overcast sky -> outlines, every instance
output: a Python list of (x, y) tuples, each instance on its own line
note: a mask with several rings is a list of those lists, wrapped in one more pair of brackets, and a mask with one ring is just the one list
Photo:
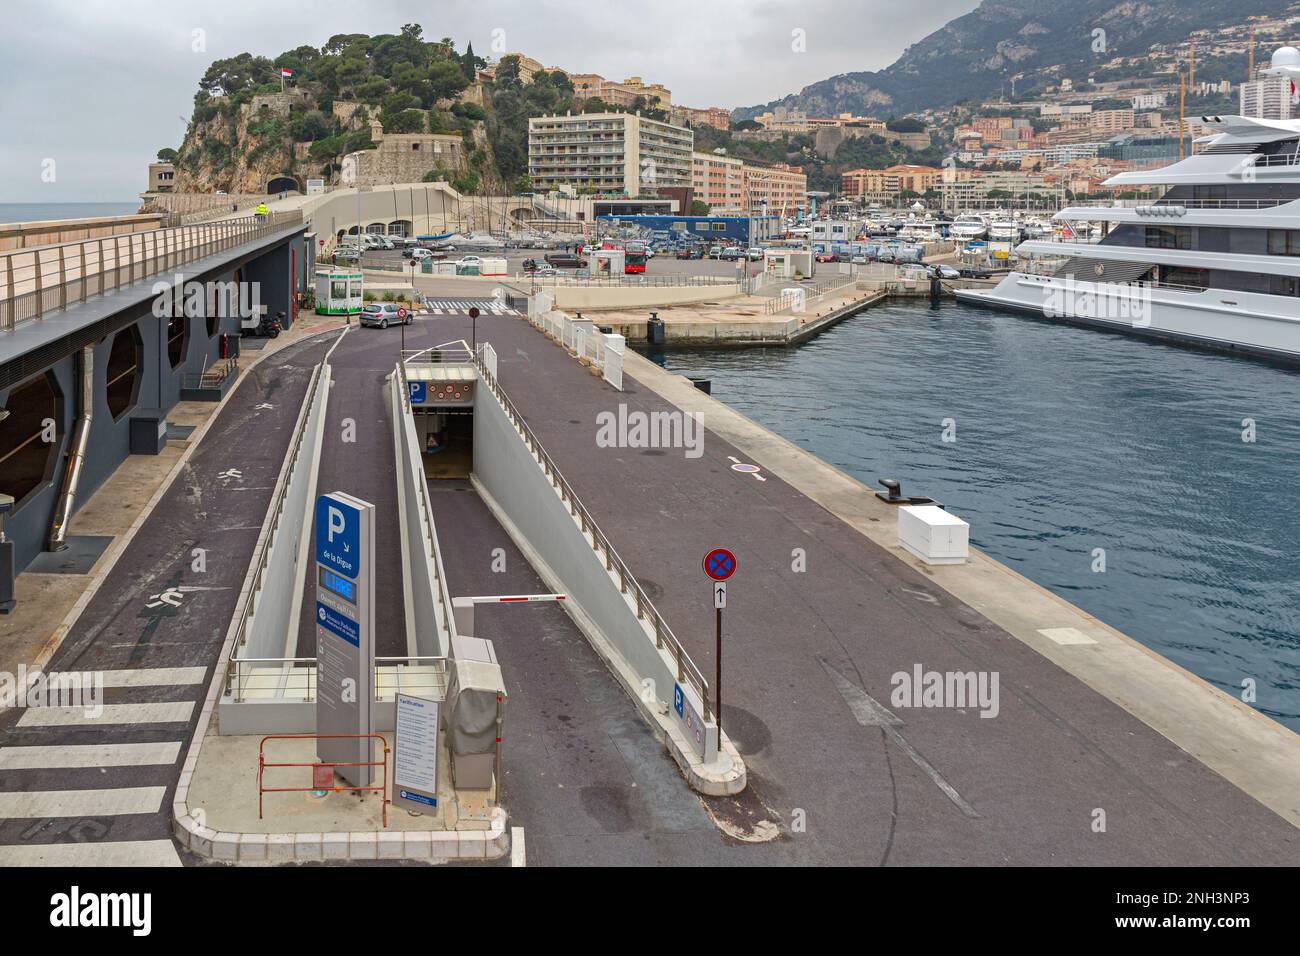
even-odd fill
[[(403, 23), (420, 22), (428, 39), (452, 36), (460, 50), (468, 40), (480, 56), (492, 57), (494, 37), (510, 52), (524, 52), (548, 64), (618, 79), (633, 75), (668, 86), (675, 101), (692, 106), (745, 106), (768, 102), (835, 74), (886, 67), (910, 44), (978, 5), (978, 0), (573, 0), (224, 0), (0, 0), (0, 202), (131, 201), (145, 186), (147, 164), (163, 146), (179, 147), (199, 79), (212, 60), (246, 51), (270, 57), (302, 44), (318, 45), (338, 33), (396, 33)], [(805, 30), (805, 52), (791, 50), (794, 30)], [(43, 179), (52, 159), (53, 183)]]

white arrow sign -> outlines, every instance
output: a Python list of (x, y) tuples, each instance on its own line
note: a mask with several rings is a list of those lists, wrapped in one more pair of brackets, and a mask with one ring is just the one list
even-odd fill
[(725, 582), (715, 582), (713, 587), (714, 605), (716, 609), (724, 609), (726, 606), (727, 586)]

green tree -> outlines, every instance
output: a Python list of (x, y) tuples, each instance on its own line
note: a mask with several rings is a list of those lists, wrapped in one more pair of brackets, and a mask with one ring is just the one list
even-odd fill
[(157, 160), (160, 162), (175, 163), (178, 157), (178, 151), (169, 147), (161, 148), (157, 153)]

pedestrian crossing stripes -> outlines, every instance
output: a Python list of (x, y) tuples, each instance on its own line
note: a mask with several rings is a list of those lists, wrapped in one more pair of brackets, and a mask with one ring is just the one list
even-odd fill
[(135, 787), (130, 788), (9, 792), (0, 792), (0, 819), (28, 818), (87, 817), (113, 816), (156, 812), (160, 809), (166, 787)]
[(427, 314), (438, 315), (457, 315), (467, 313), (471, 307), (477, 307), (482, 314), (500, 315), (520, 315), (519, 311), (506, 305), (502, 301), (495, 299), (435, 299), (425, 297), (424, 302), (424, 310)]
[(16, 725), (21, 728), (69, 726), (73, 725), (104, 726), (114, 724), (179, 723), (188, 722), (194, 707), (194, 701), (133, 704), (105, 704), (96, 709), (85, 707), (43, 707), (27, 709)]
[(139, 841), (74, 843), (13, 846), (0, 846), (0, 867), (28, 867), (35, 866), (58, 867), (178, 867), (182, 865), (178, 854), (170, 839)]
[(79, 768), (166, 765), (174, 764), (179, 754), (181, 743), (176, 741), (157, 743), (138, 743), (52, 746), (17, 746), (0, 748), (0, 770), (61, 769)]

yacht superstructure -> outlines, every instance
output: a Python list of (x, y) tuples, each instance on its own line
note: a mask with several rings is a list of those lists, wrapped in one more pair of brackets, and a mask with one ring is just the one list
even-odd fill
[[(1120, 173), (1106, 183), (1118, 187), (1166, 186), (1160, 198), (1136, 205), (1065, 208), (1054, 219), (1067, 225), (1060, 240), (1032, 239), (1017, 246), (1018, 266), (992, 289), (958, 291), (961, 301), (1030, 312), (1052, 318), (1300, 362), (1300, 121), (1214, 116), (1200, 120), (1215, 133), (1198, 141), (1200, 151), (1166, 168)], [(1291, 50), (1300, 71), (1300, 53)]]
[(985, 219), (977, 214), (965, 214), (955, 217), (949, 230), (949, 234), (955, 241), (966, 242), (983, 239), (988, 233), (988, 225)]

